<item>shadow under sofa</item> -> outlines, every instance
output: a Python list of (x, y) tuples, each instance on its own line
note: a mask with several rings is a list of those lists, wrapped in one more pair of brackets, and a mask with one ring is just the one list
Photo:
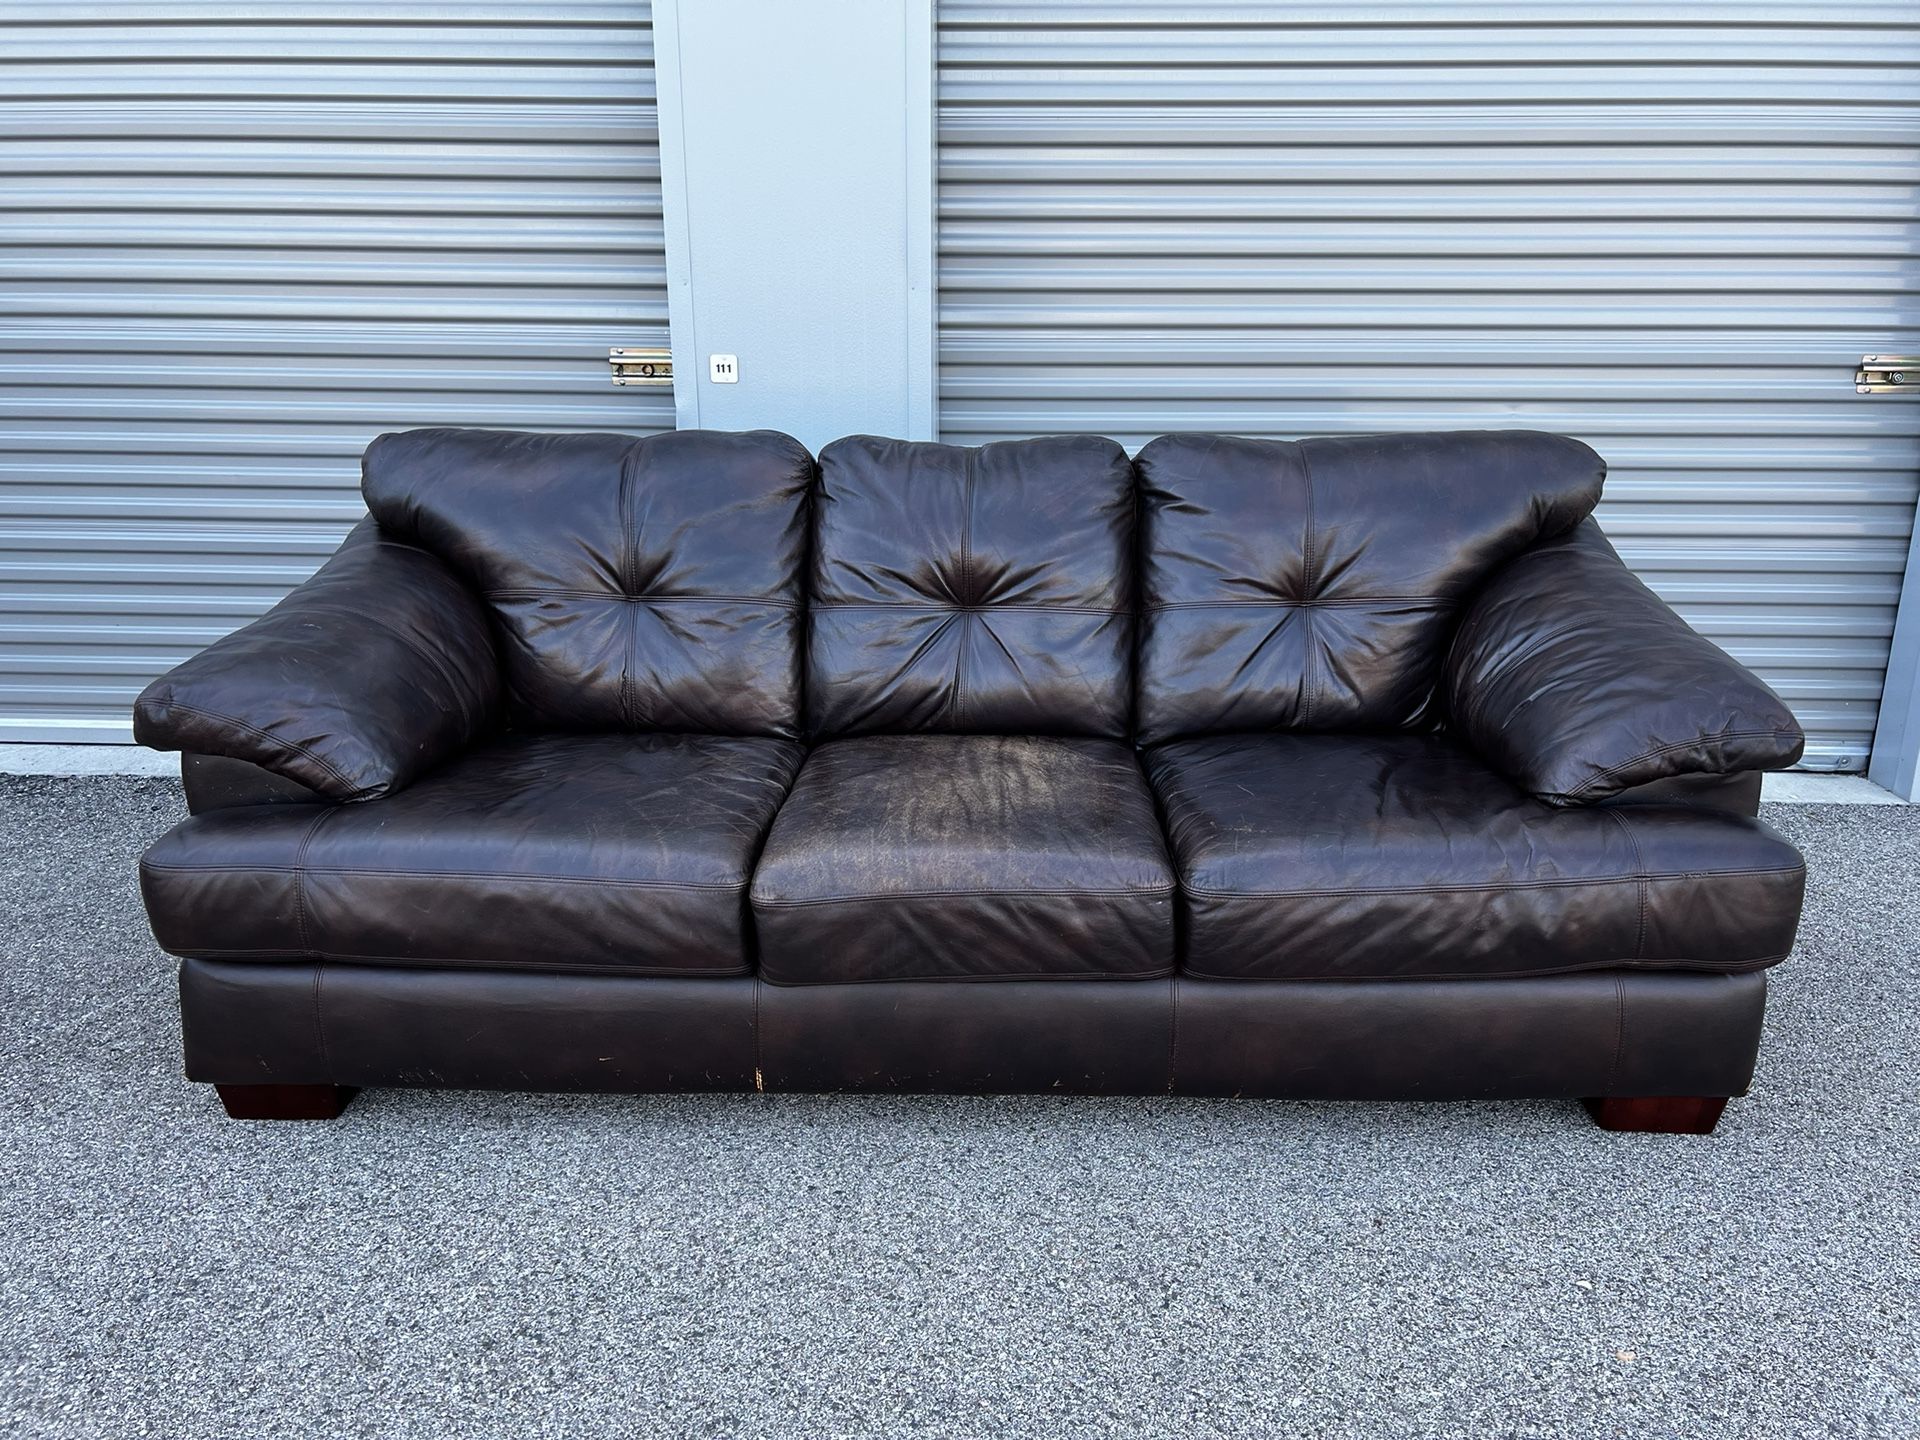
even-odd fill
[(370, 520), (280, 608), (154, 683), (135, 710), (139, 739), (179, 751), (192, 817), (148, 852), (141, 879), (157, 938), (180, 957), (187, 1071), (242, 1117), (333, 1115), (357, 1086), (411, 1085), (560, 1090), (919, 1090), (1365, 1099), (1580, 1098), (1610, 1128), (1706, 1131), (1753, 1076), (1769, 967), (1790, 950), (1804, 881), (1799, 856), (1755, 816), (1760, 772), (1798, 759), (1800, 731), (1777, 696), (1685, 625), (1622, 567), (1590, 519), (1604, 467), (1578, 442), (1518, 431), (1282, 442), (1167, 436), (1134, 459), (1094, 436), (960, 448), (854, 437), (812, 457), (787, 437), (686, 432), (646, 439), (424, 430), (378, 440), (366, 462)]

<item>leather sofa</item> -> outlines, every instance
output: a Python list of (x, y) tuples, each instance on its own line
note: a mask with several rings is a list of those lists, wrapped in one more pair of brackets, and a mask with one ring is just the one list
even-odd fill
[(139, 741), (181, 753), (190, 816), (147, 851), (140, 880), (155, 937), (181, 964), (186, 1069), (242, 1117), (333, 1115), (361, 1085), (631, 1092), (669, 1090), (1044, 1092), (1366, 1099), (1579, 1098), (1611, 1128), (1706, 1131), (1753, 1075), (1769, 968), (1791, 950), (1804, 890), (1802, 857), (1756, 816), (1760, 772), (1796, 762), (1804, 737), (1776, 694), (1681, 621), (1624, 567), (1592, 518), (1605, 466), (1585, 444), (1539, 432), (1489, 431), (1281, 441), (1166, 435), (1130, 457), (1110, 439), (1069, 435), (967, 448), (853, 436), (814, 456), (782, 434), (687, 431), (645, 438), (438, 429), (381, 436), (364, 456), (366, 519), (317, 574), (273, 610), (151, 684), (134, 711)]

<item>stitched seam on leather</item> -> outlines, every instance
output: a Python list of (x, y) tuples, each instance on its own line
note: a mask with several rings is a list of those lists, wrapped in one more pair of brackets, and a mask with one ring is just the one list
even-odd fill
[[(604, 965), (568, 963), (488, 961), (457, 957), (428, 957), (338, 954), (330, 952), (318, 957), (328, 963), (354, 965), (374, 964), (427, 969), (464, 969), (622, 978), (752, 979), (756, 973), (750, 969)], [(905, 975), (829, 981), (776, 979), (777, 968), (762, 967), (760, 975), (767, 983), (797, 988), (821, 985), (888, 983), (897, 980), (988, 983), (1009, 980), (1149, 981), (1168, 978), (1177, 972), (1170, 966), (1148, 971), (1026, 971), (995, 975)], [(275, 959), (288, 956), (310, 958), (306, 952), (258, 947), (249, 949), (194, 949), (169, 952), (185, 958), (217, 960), (240, 959)]]
[[(960, 609), (971, 609), (973, 600), (971, 551), (971, 539), (975, 478), (975, 450), (968, 448), (962, 452), (963, 468), (963, 514), (962, 519)], [(950, 722), (957, 728), (964, 724), (969, 633), (963, 624), (959, 633), (954, 690), (950, 710)]]
[(500, 970), (524, 973), (562, 973), (572, 975), (605, 975), (644, 978), (741, 978), (754, 973), (746, 967), (683, 967), (550, 963), (543, 959), (529, 962), (484, 960), (461, 957), (430, 957), (310, 951), (268, 947), (226, 948), (195, 947), (171, 952), (184, 958), (225, 960), (230, 958), (253, 959), (305, 958), (327, 963), (355, 965), (376, 964), (400, 967)]
[[(621, 458), (618, 504), (621, 527), (621, 552), (619, 560), (619, 586), (622, 600), (631, 599), (637, 587), (633, 577), (633, 558), (636, 545), (633, 532), (632, 469), (638, 446), (630, 446)], [(623, 725), (630, 730), (636, 728), (632, 703), (632, 675), (638, 642), (638, 618), (631, 604), (623, 606), (622, 616), (626, 631), (619, 688), (619, 708)]]
[(623, 612), (625, 621), (626, 635), (622, 664), (620, 699), (623, 723), (631, 730), (639, 728), (635, 717), (633, 672), (638, 650), (638, 632), (639, 624), (636, 606), (626, 605)]
[(1628, 840), (1635, 859), (1635, 877), (1639, 883), (1639, 908), (1634, 957), (1636, 961), (1644, 957), (1651, 881), (1642, 851), (1637, 838), (1624, 816), (1618, 810), (1610, 809), (1605, 812), (1614, 820)]
[(154, 871), (185, 874), (288, 873), (322, 876), (368, 876), (377, 878), (532, 882), (542, 884), (583, 884), (629, 888), (723, 892), (743, 891), (751, 884), (748, 877), (726, 882), (693, 882), (636, 878), (548, 875), (519, 872), (477, 872), (425, 871), (343, 866), (310, 867), (257, 864), (219, 865), (184, 865), (153, 863), (145, 867)]
[(325, 1026), (322, 999), (322, 990), (325, 967), (324, 962), (316, 961), (312, 994), (314, 1016), (323, 1074), (331, 1081), (334, 1076)]
[(1170, 1055), (1167, 1094), (1176, 1093), (1179, 1027), (1179, 977), (1175, 973), (1170, 986)]
[(1625, 1047), (1625, 1018), (1626, 1008), (1624, 980), (1616, 975), (1614, 983), (1616, 1007), (1616, 1041), (1606, 1094), (1615, 1095)]
[(318, 814), (303, 835), (297, 847), (292, 866), (297, 934), (303, 947), (311, 948), (306, 899), (306, 876), (305, 857), (317, 831), (335, 812), (329, 809)]
[(178, 710), (203, 719), (227, 725), (253, 735), (281, 749), (306, 759), (332, 777), (349, 791), (349, 799), (366, 793), (373, 787), (360, 786), (329, 761), (300, 744), (282, 739), (267, 731), (235, 717), (170, 699), (162, 702), (168, 708)]
[(753, 1074), (756, 1092), (764, 1092), (764, 1074), (762, 1066), (761, 1029), (761, 990), (763, 982), (756, 976), (752, 979), (753, 991), (751, 1015)]
[(958, 605), (936, 600), (923, 601), (823, 602), (810, 607), (815, 611), (850, 610), (905, 610), (933, 614), (1006, 612), (1048, 614), (1052, 613), (1106, 616), (1129, 616), (1132, 612), (1117, 608), (1066, 605), (991, 602), (974, 605)]
[(1631, 972), (1725, 974), (1751, 973), (1780, 963), (1791, 955), (1791, 950), (1749, 960), (1711, 961), (1676, 958), (1639, 961), (1603, 960), (1524, 970), (1480, 970), (1437, 973), (1423, 972), (1384, 975), (1359, 973), (1311, 974), (1262, 974), (1203, 970), (1188, 964), (1181, 973), (1193, 978), (1222, 981), (1322, 983), (1355, 982), (1391, 984), (1396, 981), (1460, 981), (1549, 978), (1556, 976), (1620, 970)]
[(1141, 607), (1146, 612), (1192, 609), (1275, 607), (1302, 608), (1334, 608), (1376, 604), (1423, 605), (1438, 608), (1458, 607), (1463, 602), (1457, 598), (1422, 595), (1365, 595), (1304, 599), (1291, 599), (1283, 597), (1251, 597), (1243, 599), (1221, 599), (1159, 602)]
[(616, 592), (561, 588), (495, 590), (484, 592), (487, 600), (522, 600), (554, 598), (592, 600), (614, 603), (629, 602), (671, 604), (742, 604), (794, 610), (802, 608), (799, 602), (776, 597), (722, 594), (676, 595), (652, 593), (642, 595)]
[(1804, 872), (1804, 866), (1725, 870), (1697, 870), (1614, 876), (1577, 877), (1454, 884), (1340, 889), (1322, 888), (1287, 890), (1229, 890), (1185, 885), (1187, 893), (1222, 898), (1315, 898), (1319, 897), (1420, 895), (1438, 893), (1471, 893), (1649, 882), (1798, 875)]
[[(1310, 600), (1315, 593), (1317, 564), (1314, 545), (1314, 496), (1310, 457), (1302, 445), (1298, 450), (1303, 472), (1305, 515), (1303, 597)], [(1302, 690), (1301, 727), (1311, 729), (1316, 671), (1316, 637), (1312, 611), (1309, 607), (1304, 610), (1306, 634), (1304, 638), (1305, 652)]]
[(754, 906), (770, 908), (795, 908), (831, 904), (881, 903), (899, 900), (925, 900), (999, 898), (1003, 899), (1054, 898), (1084, 896), (1109, 898), (1148, 897), (1174, 894), (1175, 886), (1150, 888), (1106, 889), (1084, 888), (1043, 890), (1020, 889), (928, 890), (797, 898), (774, 898), (756, 894), (752, 897)]
[(976, 475), (975, 464), (977, 453), (972, 447), (962, 451), (963, 469), (963, 506), (961, 546), (961, 597), (964, 603), (971, 604), (973, 596), (972, 579), (971, 533)]
[(1171, 966), (1148, 971), (1022, 971), (985, 974), (913, 973), (826, 979), (808, 978), (781, 978), (777, 967), (763, 967), (759, 975), (767, 984), (780, 988), (799, 989), (906, 982), (920, 983), (987, 984), (1032, 981), (1085, 981), (1099, 983), (1144, 982), (1172, 978), (1178, 971)]
[[(1650, 760), (1705, 744), (1726, 743), (1735, 740), (1792, 736), (1797, 732), (1776, 727), (1710, 733), (1646, 750), (1627, 760), (1597, 772), (1572, 790), (1563, 793), (1567, 799), (1576, 797), (1617, 774)], [(1736, 773), (1730, 772), (1703, 772), (1705, 773)]]

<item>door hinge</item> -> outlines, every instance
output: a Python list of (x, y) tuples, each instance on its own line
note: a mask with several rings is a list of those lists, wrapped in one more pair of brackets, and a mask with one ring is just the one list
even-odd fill
[(663, 347), (618, 347), (610, 349), (608, 358), (612, 373), (612, 383), (617, 386), (671, 386), (673, 382), (673, 369), (670, 349)]
[(1862, 357), (1861, 365), (1854, 377), (1856, 392), (1860, 394), (1912, 391), (1920, 392), (1920, 356), (1890, 356), (1868, 355)]

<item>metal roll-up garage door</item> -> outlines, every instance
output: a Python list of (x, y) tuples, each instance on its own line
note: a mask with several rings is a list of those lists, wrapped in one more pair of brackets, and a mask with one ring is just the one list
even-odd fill
[(1699, 628), (1774, 682), (1807, 724), (1809, 768), (1862, 769), (1874, 726), (1920, 473), (1920, 409), (1907, 396), (1856, 396), (1851, 376), (1864, 354), (1920, 352), (1920, 13), (1760, 0), (1374, 4), (997, 3), (941, 0), (939, 44), (940, 419), (945, 438), (962, 442), (1083, 428), (1136, 444), (1162, 430), (1219, 430), (1275, 436), (1457, 426), (1527, 426), (1586, 438), (1612, 462), (1603, 522), (1630, 562)]
[(126, 740), (130, 702), (146, 680), (267, 607), (315, 568), (359, 515), (357, 455), (382, 429), (439, 424), (648, 432), (672, 427), (672, 392), (612, 387), (608, 348), (666, 343), (667, 314), (648, 0), (287, 0), (244, 6), (195, 0), (81, 4), (9, 0), (0, 26), (0, 740)]

